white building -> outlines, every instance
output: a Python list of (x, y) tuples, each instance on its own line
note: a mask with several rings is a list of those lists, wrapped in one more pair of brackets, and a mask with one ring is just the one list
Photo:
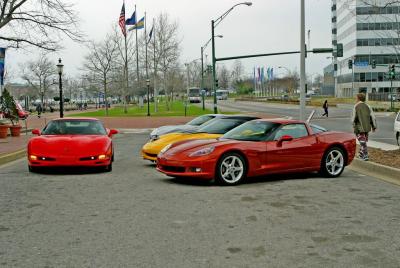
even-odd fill
[[(334, 46), (338, 43), (342, 43), (344, 47), (344, 54), (342, 58), (334, 58), (335, 68), (336, 91), (335, 93), (337, 97), (350, 97), (359, 92), (366, 92), (370, 93), (379, 92), (390, 92), (391, 83), (387, 76), (390, 64), (395, 64), (399, 63), (400, 53), (400, 2), (389, 0), (332, 0), (332, 37)], [(393, 82), (394, 93), (400, 86), (400, 65), (395, 71), (399, 74)], [(349, 60), (354, 60), (353, 69), (349, 69), (348, 64)], [(378, 67), (374, 70), (371, 65), (374, 59)]]

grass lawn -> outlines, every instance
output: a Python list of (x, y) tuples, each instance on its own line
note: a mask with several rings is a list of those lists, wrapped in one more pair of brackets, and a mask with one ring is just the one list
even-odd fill
[[(160, 102), (158, 106), (158, 111), (156, 114), (154, 111), (154, 103), (150, 103), (150, 112), (151, 116), (185, 116), (185, 104), (181, 101), (176, 101), (170, 104), (170, 108), (168, 111), (165, 102)], [(137, 105), (128, 107), (128, 113), (124, 114), (124, 108), (120, 106), (109, 109), (108, 114), (109, 117), (138, 117), (147, 116), (147, 104), (145, 104), (143, 108), (139, 108)], [(191, 116), (195, 117), (200, 115), (213, 113), (213, 111), (207, 109), (203, 110), (201, 106), (190, 104), (188, 104), (187, 109), (187, 116)], [(69, 116), (88, 117), (106, 117), (105, 109), (95, 111), (90, 112), (77, 113)]]

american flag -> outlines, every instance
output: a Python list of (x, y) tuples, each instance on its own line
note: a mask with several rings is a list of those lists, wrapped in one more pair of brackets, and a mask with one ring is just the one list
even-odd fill
[(122, 9), (120, 14), (119, 21), (119, 26), (121, 27), (122, 33), (123, 33), (125, 37), (126, 36), (126, 32), (125, 19), (125, 4), (123, 3)]

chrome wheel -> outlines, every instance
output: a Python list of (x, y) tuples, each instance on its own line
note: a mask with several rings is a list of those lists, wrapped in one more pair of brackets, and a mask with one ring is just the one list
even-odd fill
[(233, 184), (237, 183), (243, 178), (245, 170), (245, 165), (242, 159), (239, 157), (235, 155), (229, 155), (222, 160), (220, 167), (220, 176), (223, 180), (225, 182), (228, 184)]
[(325, 163), (326, 171), (330, 176), (335, 177), (341, 174), (343, 171), (345, 163), (344, 162), (344, 157), (342, 151), (336, 149), (332, 149), (334, 150), (329, 151), (326, 157)]

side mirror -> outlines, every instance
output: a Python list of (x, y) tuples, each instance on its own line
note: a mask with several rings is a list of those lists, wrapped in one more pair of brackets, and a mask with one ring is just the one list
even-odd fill
[(114, 129), (111, 129), (109, 132), (108, 136), (111, 137), (114, 135), (118, 134), (119, 133), (118, 130)]
[(293, 137), (288, 135), (286, 135), (282, 136), (278, 141), (277, 144), (279, 147), (282, 146), (283, 142), (288, 142), (293, 140)]
[(41, 134), (40, 130), (38, 129), (33, 129), (32, 132), (32, 134), (40, 136)]

